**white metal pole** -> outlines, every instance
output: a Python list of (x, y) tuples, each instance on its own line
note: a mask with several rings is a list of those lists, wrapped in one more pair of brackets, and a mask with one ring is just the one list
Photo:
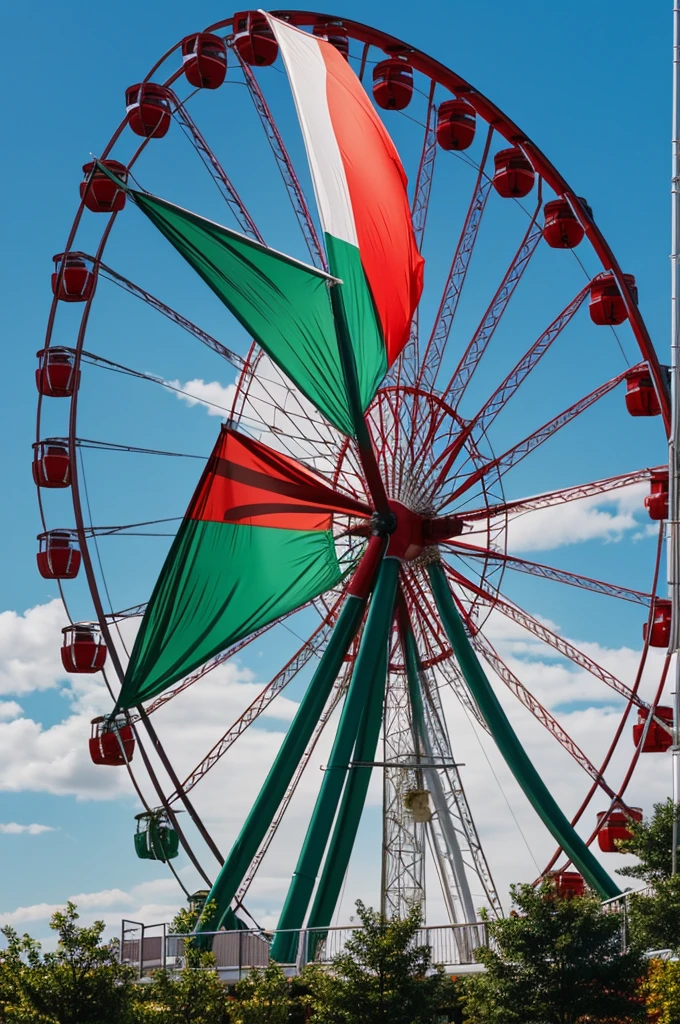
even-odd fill
[(669, 450), (669, 507), (668, 551), (669, 587), (672, 606), (671, 652), (675, 653), (675, 679), (672, 760), (674, 816), (672, 844), (672, 874), (677, 872), (678, 820), (678, 809), (680, 805), (680, 658), (678, 654), (680, 647), (680, 545), (679, 529), (680, 507), (680, 480), (678, 456), (680, 449), (680, 417), (678, 413), (678, 398), (679, 334), (680, 320), (678, 306), (680, 299), (680, 0), (674, 0), (673, 13), (673, 105), (671, 207), (672, 220), (671, 285), (671, 383), (672, 423)]

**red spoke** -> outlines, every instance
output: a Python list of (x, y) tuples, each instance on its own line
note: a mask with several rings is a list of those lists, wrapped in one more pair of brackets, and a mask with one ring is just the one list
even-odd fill
[[(419, 252), (422, 248), (433, 179), (435, 159), (438, 147), (436, 139), (436, 106), (434, 100), (436, 84), (433, 78), (430, 87), (424, 137), (415, 185), (412, 206), (412, 217), (415, 239)], [(388, 374), (388, 381), (398, 385), (402, 383), (413, 385), (418, 377), (419, 371), (419, 310), (417, 307), (413, 315), (408, 342)]]
[[(237, 368), (243, 370), (246, 364), (243, 357), (232, 351), (186, 318), (139, 286), (119, 274), (106, 265), (100, 262), (98, 266), (98, 275), (102, 276), (131, 294), (140, 299), (202, 342)], [(94, 257), (85, 255), (86, 259), (94, 260)], [(99, 357), (91, 356), (96, 359)]]
[(589, 292), (590, 285), (586, 285), (578, 294), (553, 321), (506, 377), (479, 412), (464, 428), (451, 446), (434, 462), (431, 472), (440, 463), (444, 462), (434, 486), (436, 490), (446, 478), (456, 458), (475, 429), (481, 434), (486, 433), (495, 419), (543, 357), (580, 308)]
[(472, 645), (484, 658), (496, 674), (517, 698), (548, 731), (584, 770), (610, 797), (614, 797), (614, 792), (589, 759), (547, 709), (533, 696), (504, 662), (491, 643), (479, 632), (471, 638)]
[(483, 319), (472, 338), (457, 368), (443, 393), (443, 397), (453, 406), (457, 407), (490, 342), (493, 335), (542, 237), (542, 228), (536, 225), (536, 220), (542, 207), (542, 191), (540, 178), (539, 183), (537, 204), (528, 228), (514, 258), (492, 300)]
[(175, 107), (174, 116), (188, 135), (193, 145), (226, 201), (235, 217), (242, 231), (250, 237), (264, 244), (264, 240), (233, 184), (185, 107), (173, 93)]
[(543, 564), (512, 556), (499, 551), (466, 544), (455, 540), (445, 542), (452, 553), (465, 557), (469, 556), (502, 562), (509, 568), (530, 574), (534, 576), (574, 586), (607, 596), (614, 597), (649, 607), (652, 595), (642, 592)]
[(304, 236), (312, 261), (324, 270), (328, 269), (324, 250), (319, 240), (311, 214), (294, 167), (270, 110), (258, 83), (249, 65), (243, 61), (237, 49), (232, 47), (232, 51), (238, 59), (253, 102), (276, 160), (297, 219)]
[(601, 681), (628, 700), (633, 700), (638, 707), (647, 708), (647, 704), (635, 695), (629, 687), (568, 641), (548, 628), (518, 606), (492, 594), (468, 580), (449, 565), (444, 563), (445, 570), (454, 581), (491, 603), (492, 607), (556, 650), (562, 655)]
[[(620, 384), (630, 371), (627, 369), (597, 388), (549, 421), (523, 440), (500, 456), (479, 467), (440, 504), (438, 511), (458, 498), (480, 480), (492, 469), (496, 469), (502, 475), (551, 437), (559, 430), (577, 417)], [(645, 364), (639, 364), (633, 369), (641, 367)]]
[(441, 364), (453, 321), (475, 245), (491, 186), (491, 180), (485, 173), (484, 169), (490, 146), (493, 130), (490, 126), (487, 136), (484, 151), (471, 201), (453, 259), (436, 318), (423, 357), (417, 386), (425, 388), (433, 387)]
[(508, 513), (519, 515), (532, 511), (603, 494), (650, 480), (652, 474), (666, 467), (655, 467), (642, 469), (583, 484), (543, 493), (529, 498), (515, 500), (465, 512), (465, 521), (469, 522), (488, 519)]

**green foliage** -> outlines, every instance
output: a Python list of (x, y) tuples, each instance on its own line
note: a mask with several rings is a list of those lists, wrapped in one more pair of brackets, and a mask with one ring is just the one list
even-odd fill
[(632, 838), (617, 844), (621, 852), (631, 853), (639, 858), (639, 863), (619, 869), (621, 875), (644, 881), (653, 891), (649, 894), (636, 894), (630, 897), (628, 922), (630, 938), (643, 948), (680, 950), (680, 878), (672, 875), (672, 833), (676, 810), (670, 798), (664, 802), (655, 804), (652, 817), (645, 821), (631, 824)]
[(546, 883), (535, 890), (531, 885), (512, 886), (512, 896), (519, 913), (503, 920), (489, 922), (490, 946), (479, 951), (477, 958), (486, 965), (486, 973), (470, 977), (466, 983), (466, 1012), (472, 1024), (573, 1024), (587, 1019), (592, 1024), (615, 1021), (619, 1024), (629, 1024), (644, 1019), (644, 1006), (639, 996), (639, 984), (646, 971), (646, 961), (635, 947), (621, 954), (620, 918), (614, 914), (602, 914), (598, 898), (589, 896), (572, 898), (560, 897), (552, 884)]
[(155, 971), (151, 983), (141, 988), (138, 1018), (146, 1024), (228, 1024), (229, 1020), (227, 991), (214, 969), (209, 967), (193, 968), (187, 967), (175, 976), (167, 971)]
[(673, 823), (676, 812), (671, 798), (664, 802), (655, 804), (652, 818), (646, 821), (629, 823), (632, 839), (621, 841), (617, 844), (620, 852), (633, 854), (639, 858), (640, 864), (620, 868), (617, 873), (623, 876), (640, 879), (651, 885), (655, 885), (671, 876), (672, 855), (672, 839)]
[(430, 948), (413, 942), (422, 919), (417, 909), (403, 920), (387, 920), (358, 901), (356, 906), (363, 928), (355, 932), (342, 953), (333, 958), (329, 972), (313, 967), (307, 968), (302, 978), (309, 991), (310, 1024), (431, 1024), (435, 1016), (451, 998), (451, 981), (432, 965)]
[(11, 928), (2, 929), (8, 946), (2, 955), (2, 974), (7, 981), (2, 985), (3, 1015), (8, 1024), (28, 1024), (32, 1022), (48, 1022), (56, 1024), (125, 1024), (131, 1017), (134, 999), (130, 982), (134, 974), (132, 969), (119, 963), (115, 944), (102, 944), (104, 922), (98, 921), (88, 927), (79, 926), (76, 908), (70, 901), (64, 910), (54, 914), (49, 926), (58, 933), (57, 951), (42, 955), (40, 945), (26, 935), (21, 937)]
[(635, 894), (630, 898), (628, 913), (628, 926), (630, 939), (646, 950), (672, 949), (680, 952), (680, 875), (656, 882), (653, 892), (649, 895)]
[[(201, 909), (188, 907), (180, 909), (170, 923), (169, 929), (170, 933), (187, 935), (193, 931), (197, 923), (203, 914), (211, 915), (216, 912), (216, 901), (210, 901)], [(184, 939), (184, 954), (186, 966), (190, 968), (214, 968), (216, 959), (210, 951), (203, 948), (200, 937)]]
[(645, 986), (646, 1005), (649, 1019), (657, 1024), (680, 1024), (680, 962), (652, 960)]
[(262, 971), (253, 970), (247, 978), (239, 982), (235, 988), (236, 1001), (230, 1003), (230, 1018), (233, 1024), (288, 1024), (295, 999), (291, 984), (278, 964), (272, 963)]

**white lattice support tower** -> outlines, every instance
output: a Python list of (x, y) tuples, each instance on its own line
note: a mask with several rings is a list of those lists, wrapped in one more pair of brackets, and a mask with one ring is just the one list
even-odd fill
[(385, 767), (383, 771), (383, 841), (381, 899), (381, 911), (388, 918), (403, 918), (415, 905), (425, 910), (425, 839), (423, 822), (416, 822), (406, 805), (407, 793), (423, 789), (422, 772), (411, 768), (390, 767), (396, 762), (413, 765), (417, 758), (407, 682), (404, 673), (390, 673), (385, 700), (383, 746)]
[[(468, 873), (477, 878), (494, 916), (502, 916), (501, 903), (479, 837), (465, 792), (459, 770), (456, 766), (438, 688), (430, 670), (420, 672), (427, 736), (425, 753), (434, 758), (433, 763), (451, 766), (434, 770), (426, 773), (443, 797), (443, 806), (438, 806), (433, 822), (434, 838), (440, 851), (440, 862), (446, 865), (450, 884), (456, 889), (457, 900), (463, 909), (463, 895), (456, 877), (456, 853), (453, 838), (449, 830), (452, 826), (455, 836), (455, 840), (461, 852), (468, 893), (470, 892)], [(467, 900), (467, 913), (461, 920), (476, 920), (476, 908)]]

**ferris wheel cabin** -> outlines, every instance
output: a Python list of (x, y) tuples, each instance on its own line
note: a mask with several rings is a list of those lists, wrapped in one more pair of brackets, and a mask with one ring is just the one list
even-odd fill
[(157, 83), (147, 82), (134, 84), (126, 90), (126, 108), (129, 126), (136, 135), (147, 138), (160, 138), (166, 135), (170, 125), (172, 113), (171, 90)]
[(608, 816), (606, 811), (598, 812), (597, 817), (598, 826), (605, 817), (606, 821), (598, 833), (598, 844), (601, 851), (611, 853), (620, 852), (616, 843), (633, 838), (633, 834), (630, 829), (630, 821), (641, 822), (643, 818), (643, 812), (641, 808), (631, 807), (627, 811), (620, 807), (612, 809)]
[[(616, 326), (622, 324), (628, 317), (625, 301), (612, 274), (604, 272), (597, 275), (591, 283), (590, 291), (589, 312), (591, 320), (599, 326)], [(638, 299), (638, 293), (634, 275), (625, 274), (624, 278), (634, 300), (637, 305)]]
[(458, 151), (468, 149), (474, 140), (476, 129), (476, 115), (473, 107), (466, 100), (458, 99), (444, 101), (439, 105), (437, 116), (436, 138), (440, 147), (446, 151)]
[(524, 198), (532, 191), (535, 181), (535, 172), (530, 162), (518, 146), (500, 150), (494, 155), (494, 163), (495, 169), (492, 182), (495, 190), (503, 198)]
[[(643, 742), (642, 753), (662, 753), (667, 751), (672, 745), (673, 708), (669, 706), (658, 705), (654, 711), (654, 717), (669, 726), (666, 728), (657, 721), (652, 721)], [(650, 709), (638, 708), (638, 721), (633, 727), (633, 741), (637, 747), (642, 739), (646, 723), (650, 713)]]
[(656, 416), (661, 414), (661, 409), (651, 375), (647, 367), (631, 369), (626, 375), (626, 392), (625, 399), (628, 412), (633, 416)]
[(349, 40), (347, 31), (342, 24), (336, 21), (319, 21), (313, 27), (313, 35), (326, 41), (336, 48), (347, 61), (349, 58)]
[(227, 65), (226, 43), (222, 38), (210, 33), (198, 33), (185, 37), (182, 42), (182, 57), (184, 74), (190, 84), (196, 88), (216, 89), (222, 85), (226, 77)]
[(90, 756), (93, 763), (100, 765), (119, 766), (131, 761), (133, 757), (135, 746), (135, 741), (132, 729), (125, 716), (110, 717), (102, 716), (92, 720), (89, 747)]
[(413, 92), (413, 70), (406, 60), (398, 57), (392, 57), (375, 65), (373, 72), (373, 96), (377, 106), (386, 110), (403, 110), (409, 105)]
[(86, 301), (94, 294), (96, 279), (91, 258), (80, 252), (73, 252), (67, 254), (61, 253), (54, 256), (55, 269), (51, 278), (52, 290), (59, 300), (67, 302), (81, 302)]
[[(80, 195), (86, 208), (92, 212), (99, 213), (105, 213), (118, 212), (124, 208), (127, 196), (94, 160), (83, 165), (84, 180), (80, 183)], [(102, 160), (100, 164), (127, 184), (128, 171), (124, 164), (114, 160)]]
[[(567, 249), (575, 248), (583, 240), (585, 232), (583, 227), (573, 211), (569, 202), (565, 199), (558, 199), (546, 203), (544, 207), (544, 219), (543, 237), (550, 248)], [(581, 198), (581, 202), (592, 217), (592, 212), (585, 200)]]
[(100, 626), (96, 623), (90, 622), (80, 622), (69, 625), (62, 630), (63, 638), (61, 650), (61, 660), (66, 671), (72, 673), (84, 673), (91, 674), (100, 671), (105, 663), (107, 654), (107, 648), (102, 635)]
[(553, 881), (558, 895), (563, 898), (567, 898), (583, 896), (585, 892), (585, 881), (582, 875), (578, 871), (564, 870), (551, 873), (547, 876)]
[(667, 648), (670, 642), (671, 620), (672, 615), (670, 599), (660, 598), (656, 598), (654, 602), (654, 609), (651, 629), (648, 629), (648, 625), (646, 622), (643, 627), (643, 639), (647, 641), (649, 633), (649, 645), (653, 647), (662, 648)]
[(75, 374), (75, 353), (73, 349), (58, 347), (51, 347), (37, 352), (39, 363), (35, 376), (38, 392), (45, 397), (70, 397), (78, 387), (80, 373)]
[(266, 19), (259, 12), (248, 11), (236, 13), (233, 18), (233, 44), (238, 54), (245, 63), (254, 66), (270, 66), (276, 61), (278, 54), (278, 44)]
[(72, 579), (76, 577), (80, 568), (81, 556), (75, 531), (64, 529), (57, 529), (38, 534), (39, 548), (37, 559), (38, 571), (43, 578), (50, 579)]
[(668, 518), (669, 508), (669, 473), (666, 467), (652, 472), (650, 483), (650, 492), (644, 499), (644, 504), (651, 519), (657, 521), (662, 521)]
[(176, 858), (179, 851), (179, 837), (176, 830), (172, 828), (164, 810), (146, 812), (136, 815), (137, 827), (134, 839), (135, 852), (140, 859), (157, 860), (163, 862)]
[(47, 488), (67, 488), (71, 483), (70, 460), (66, 443), (61, 439), (47, 439), (33, 444), (33, 456), (32, 471), (35, 484), (40, 487)]

